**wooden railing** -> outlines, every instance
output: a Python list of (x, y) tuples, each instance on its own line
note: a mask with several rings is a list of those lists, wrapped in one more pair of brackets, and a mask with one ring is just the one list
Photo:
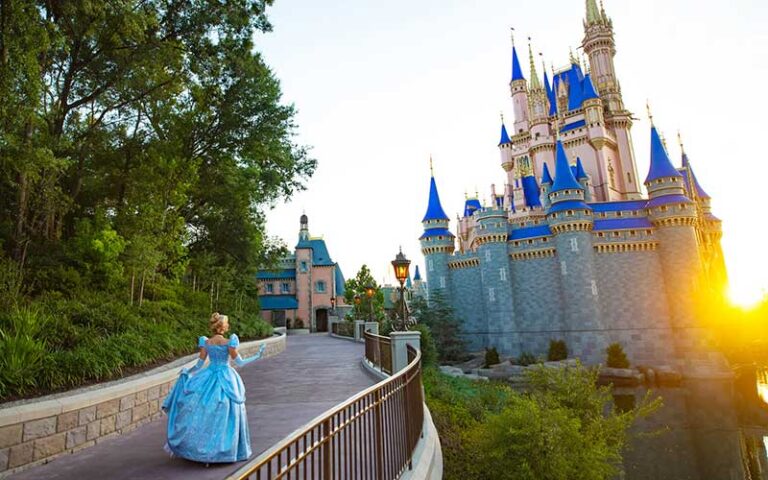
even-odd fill
[[(309, 480), (395, 480), (407, 469), (412, 467), (412, 454), (421, 436), (424, 418), (420, 352), (408, 345), (408, 367), (360, 393), (315, 420), (308, 426), (270, 449), (257, 462), (238, 478), (252, 480), (304, 479)], [(366, 333), (366, 358), (374, 364), (374, 359), (368, 356), (370, 336), (372, 346), (377, 344), (378, 359), (387, 350), (391, 368), (391, 355), (389, 338)]]

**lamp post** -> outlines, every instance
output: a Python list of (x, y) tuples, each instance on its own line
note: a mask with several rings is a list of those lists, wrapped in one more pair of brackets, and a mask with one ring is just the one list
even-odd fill
[(409, 274), (409, 266), (411, 262), (405, 257), (401, 248), (395, 259), (391, 262), (395, 272), (395, 275), (400, 284), (400, 299), (402, 311), (402, 316), (401, 317), (402, 321), (401, 326), (402, 330), (406, 330), (407, 326), (406, 327), (407, 310), (405, 302), (404, 293), (405, 288), (404, 284)]
[(368, 284), (365, 288), (365, 293), (369, 301), (369, 321), (372, 322), (373, 320), (373, 312), (372, 299), (374, 295), (375, 291), (375, 287), (371, 284)]
[(330, 300), (331, 304), (331, 311), (334, 316), (335, 316), (336, 297), (332, 296)]
[(355, 295), (354, 297), (355, 311), (357, 315), (358, 318), (362, 318), (360, 314), (360, 312), (359, 307), (361, 302), (361, 298), (360, 295)]

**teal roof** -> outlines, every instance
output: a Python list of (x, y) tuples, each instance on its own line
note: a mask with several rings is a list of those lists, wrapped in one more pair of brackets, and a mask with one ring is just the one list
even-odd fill
[(556, 146), (556, 154), (555, 179), (551, 191), (554, 192), (569, 189), (569, 190), (582, 189), (581, 185), (577, 182), (571, 169), (568, 163), (567, 156), (563, 146), (562, 141), (558, 140)]
[(577, 162), (576, 167), (575, 178), (578, 180), (588, 178), (583, 167), (580, 157), (577, 157)]
[(466, 199), (465, 204), (464, 217), (468, 217), (472, 215), (476, 211), (482, 209), (482, 205), (478, 199)]
[(500, 145), (511, 143), (511, 141), (509, 137), (506, 129), (504, 123), (502, 123), (501, 130), (501, 136), (499, 144)]
[(261, 270), (257, 272), (257, 279), (265, 280), (284, 279), (295, 279), (296, 275), (296, 269), (281, 269), (279, 270)]
[(546, 162), (544, 162), (542, 176), (541, 183), (543, 184), (547, 183), (552, 184), (553, 182), (552, 178), (550, 174), (548, 166)]
[(442, 208), (434, 177), (432, 175), (430, 183), (429, 201), (427, 211), (422, 221), (423, 222), (431, 220), (450, 220)]
[(454, 238), (454, 235), (448, 229), (444, 228), (433, 228), (431, 229), (426, 229), (423, 234), (420, 238), (420, 240), (422, 239), (441, 236)]
[(522, 71), (515, 47), (513, 46), (512, 70), (512, 81), (519, 80), (525, 80)]
[(419, 281), (422, 279), (418, 265), (416, 265), (415, 268), (414, 281)]
[(331, 266), (336, 263), (330, 257), (325, 241), (322, 239), (309, 239), (307, 240), (300, 240), (296, 247), (298, 249), (307, 248), (312, 249), (312, 262), (313, 266)]
[(343, 275), (342, 271), (339, 265), (336, 265), (335, 274), (336, 292), (336, 296), (344, 296), (345, 292), (345, 279)]
[(294, 296), (288, 295), (263, 295), (258, 298), (262, 310), (294, 310), (298, 309), (298, 301)]
[(655, 126), (651, 126), (651, 155), (649, 172), (645, 180), (645, 184), (654, 180), (662, 178), (674, 177), (681, 178), (682, 176), (672, 164)]
[[(688, 169), (685, 171), (684, 169), (683, 174), (684, 178), (690, 190), (695, 190), (697, 197), (704, 199), (708, 199), (711, 197), (703, 189), (699, 183), (686, 154), (683, 151), (682, 158), (682, 166)], [(690, 180), (688, 177), (687, 171), (691, 172), (690, 173)], [(691, 187), (691, 178), (693, 184)]]

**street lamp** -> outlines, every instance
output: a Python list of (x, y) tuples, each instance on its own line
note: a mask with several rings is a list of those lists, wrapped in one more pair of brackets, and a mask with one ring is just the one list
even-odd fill
[(335, 314), (336, 298), (333, 296), (332, 296), (330, 301), (331, 303), (331, 311), (334, 316)]
[(355, 311), (358, 317), (359, 319), (360, 317), (360, 312), (359, 307), (361, 302), (361, 298), (359, 294), (356, 294), (354, 297)]
[(411, 262), (405, 257), (401, 248), (395, 259), (391, 262), (395, 272), (395, 275), (400, 284), (400, 297), (402, 312), (402, 327), (404, 331), (406, 328), (406, 319), (407, 311), (404, 296), (405, 289), (404, 284), (409, 274), (409, 266)]
[(373, 320), (373, 314), (372, 299), (374, 295), (375, 291), (375, 287), (371, 284), (368, 284), (365, 288), (365, 293), (369, 301), (369, 321), (372, 322)]

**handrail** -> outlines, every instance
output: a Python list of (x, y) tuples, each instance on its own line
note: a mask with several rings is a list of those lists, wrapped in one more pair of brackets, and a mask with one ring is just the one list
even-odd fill
[[(360, 479), (395, 480), (408, 468), (412, 467), (412, 455), (421, 435), (424, 414), (421, 375), (421, 352), (408, 345), (408, 365), (404, 369), (359, 393), (319, 416), (259, 456), (253, 465), (236, 478), (240, 480), (278, 480), (283, 479), (342, 480)], [(379, 342), (386, 338), (366, 332), (366, 353), (369, 340)]]

